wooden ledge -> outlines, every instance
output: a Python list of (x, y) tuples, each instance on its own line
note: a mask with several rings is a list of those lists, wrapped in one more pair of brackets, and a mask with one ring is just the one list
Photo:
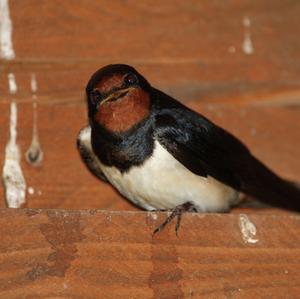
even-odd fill
[(152, 231), (166, 217), (166, 213), (128, 212), (118, 212), (94, 210), (49, 210), (27, 209), (0, 209), (0, 263), (1, 267), (0, 282), (0, 298), (17, 298), (170, 298), (297, 298), (300, 292), (300, 216), (291, 214), (184, 214), (178, 238), (174, 231), (174, 223), (152, 238)]

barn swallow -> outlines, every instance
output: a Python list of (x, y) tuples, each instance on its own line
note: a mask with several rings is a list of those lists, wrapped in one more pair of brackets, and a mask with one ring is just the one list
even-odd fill
[(245, 145), (232, 135), (200, 114), (190, 109), (170, 96), (151, 86), (147, 80), (132, 67), (124, 64), (115, 64), (103, 67), (93, 74), (86, 87), (89, 125), (80, 131), (77, 141), (78, 148), (82, 158), (92, 173), (102, 180), (111, 184), (124, 196), (138, 206), (146, 210), (168, 210), (173, 212), (154, 232), (161, 230), (171, 219), (177, 216), (176, 233), (178, 229), (182, 211), (209, 212), (225, 212), (239, 202), (239, 191), (250, 195), (266, 204), (290, 210), (300, 211), (300, 189), (278, 176), (252, 155)]

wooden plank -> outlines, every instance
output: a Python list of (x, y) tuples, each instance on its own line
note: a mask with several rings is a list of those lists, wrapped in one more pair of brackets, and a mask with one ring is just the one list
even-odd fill
[[(156, 63), (162, 61), (177, 63), (183, 60), (206, 61), (222, 61), (224, 56), (231, 57), (231, 60), (246, 60), (242, 47), (245, 29), (249, 27), (254, 39), (253, 46), (257, 58), (275, 62), (285, 61), (287, 54), (291, 60), (300, 56), (294, 47), (299, 43), (295, 37), (299, 31), (297, 24), (300, 7), (297, 0), (289, 0), (283, 4), (280, 0), (273, 1), (271, 10), (268, 1), (244, 1), (238, 4), (233, 0), (222, 3), (215, 1), (207, 1), (200, 3), (194, 0), (184, 3), (178, 0), (152, 3), (152, 1), (135, 2), (131, 0), (126, 3), (120, 0), (114, 1), (91, 2), (84, 0), (75, 1), (67, 0), (62, 4), (58, 1), (43, 1), (30, 0), (23, 2), (11, 1), (11, 15), (14, 25), (14, 45), (17, 57), (22, 58), (91, 58), (115, 60), (126, 60), (130, 59), (154, 61)], [(251, 20), (249, 26), (243, 25), (245, 16)], [(290, 28), (294, 28), (294, 34), (286, 34)], [(227, 48), (231, 46), (236, 46), (236, 52)]]
[(184, 214), (179, 237), (175, 236), (174, 223), (152, 238), (152, 230), (166, 217), (166, 213), (87, 211), (1, 209), (0, 214), (0, 263), (1, 267), (0, 282), (0, 297), (8, 299), (31, 298), (218, 298), (299, 298), (300, 290), (300, 217), (292, 215), (218, 215)]
[[(246, 104), (250, 103), (259, 104), (266, 104), (273, 103), (281, 105), (294, 105), (299, 106), (300, 102), (300, 87), (298, 84), (300, 77), (294, 80), (287, 80), (275, 79), (270, 76), (267, 80), (251, 82), (243, 79), (243, 75), (239, 73), (239, 65), (220, 65), (217, 70), (213, 67), (207, 66), (208, 70), (214, 74), (220, 71), (225, 72), (226, 79), (208, 78), (197, 65), (188, 65), (178, 66), (175, 64), (167, 66), (160, 64), (153, 66), (149, 66), (145, 64), (137, 65), (130, 62), (127, 63), (134, 65), (138, 71), (146, 77), (153, 86), (162, 90), (183, 101), (199, 101), (207, 103), (215, 103)], [(111, 62), (112, 61), (96, 61), (86, 65), (76, 61), (70, 65), (62, 63), (31, 63), (3, 62), (0, 66), (0, 92), (1, 90), (0, 102), (8, 102), (10, 98), (8, 87), (7, 77), (9, 73), (14, 73), (18, 87), (18, 93), (13, 97), (19, 101), (31, 101), (30, 79), (32, 72), (37, 76), (39, 101), (44, 102), (60, 102), (77, 103), (85, 98), (85, 88), (88, 81), (92, 74), (99, 68)], [(231, 79), (226, 70), (234, 72), (235, 79)], [(287, 74), (291, 72), (288, 65), (286, 66)], [(300, 70), (296, 72), (300, 75)]]
[[(2, 76), (11, 71), (15, 72), (23, 94), (28, 91), (29, 76), (32, 71), (36, 71), (42, 95), (56, 95), (58, 100), (65, 100), (65, 97), (76, 99), (80, 96), (90, 75), (99, 67), (109, 63), (129, 63), (135, 66), (156, 86), (186, 99), (194, 100), (209, 96), (219, 100), (224, 96), (231, 99), (237, 99), (247, 93), (254, 94), (286, 91), (290, 92), (299, 91), (300, 73), (299, 53), (300, 41), (296, 38), (300, 33), (298, 23), (300, 8), (298, 0), (281, 1), (273, 0), (271, 8), (268, 0), (236, 2), (232, 0), (221, 3), (217, 1), (195, 1), (183, 2), (179, 0), (159, 2), (147, 1), (93, 1), (81, 0), (75, 1), (65, 0), (63, 4), (58, 1), (44, 1), (29, 0), (21, 2), (10, 0), (10, 8), (13, 27), (13, 44), (17, 59), (9, 62), (2, 61), (0, 67)], [(251, 38), (254, 53), (249, 55), (242, 49), (248, 33)], [(6, 94), (7, 88), (0, 83), (1, 94)], [(250, 27), (242, 25), (250, 21)]]
[[(38, 129), (41, 146), (44, 153), (44, 159), (40, 167), (34, 167), (25, 162), (24, 155), (30, 145), (32, 137), (32, 103), (18, 103), (18, 142), (20, 146), (22, 155), (22, 166), (28, 187), (33, 188), (34, 194), (27, 194), (27, 206), (34, 208), (72, 208), (76, 209), (95, 208), (100, 208), (120, 210), (135, 208), (122, 198), (108, 185), (101, 182), (90, 174), (81, 161), (76, 148), (76, 137), (79, 130), (87, 123), (86, 116), (86, 108), (84, 103), (70, 104), (63, 104), (41, 103), (38, 107)], [(300, 157), (299, 122), (299, 116), (300, 110), (287, 107), (250, 106), (244, 105), (239, 106), (231, 105), (222, 106), (214, 104), (203, 105), (198, 102), (189, 102), (188, 105), (210, 118), (218, 124), (226, 128), (246, 143), (254, 154), (282, 176), (295, 181), (300, 181), (300, 161), (294, 157)], [(4, 148), (8, 140), (9, 105), (2, 103), (0, 111), (0, 124), (2, 140), (0, 147), (2, 155), (0, 165), (2, 169)], [(3, 190), (1, 184), (0, 189), (1, 206), (4, 207)]]

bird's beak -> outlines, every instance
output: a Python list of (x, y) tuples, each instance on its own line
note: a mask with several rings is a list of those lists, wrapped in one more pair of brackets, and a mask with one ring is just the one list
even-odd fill
[(124, 96), (131, 90), (135, 89), (135, 87), (128, 87), (130, 88), (120, 89), (115, 91), (110, 94), (105, 98), (101, 101), (100, 105), (102, 105), (107, 102), (110, 101), (114, 101)]

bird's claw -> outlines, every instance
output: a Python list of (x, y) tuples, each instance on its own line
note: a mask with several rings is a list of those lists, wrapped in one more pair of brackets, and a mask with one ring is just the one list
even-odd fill
[(193, 203), (189, 202), (184, 202), (186, 203), (177, 206), (173, 209), (171, 210), (171, 214), (166, 218), (164, 222), (159, 225), (153, 232), (152, 235), (153, 238), (155, 234), (163, 230), (167, 224), (169, 224), (173, 219), (173, 218), (177, 217), (177, 220), (175, 228), (175, 231), (177, 238), (180, 226), (182, 215), (185, 212), (197, 211)]

